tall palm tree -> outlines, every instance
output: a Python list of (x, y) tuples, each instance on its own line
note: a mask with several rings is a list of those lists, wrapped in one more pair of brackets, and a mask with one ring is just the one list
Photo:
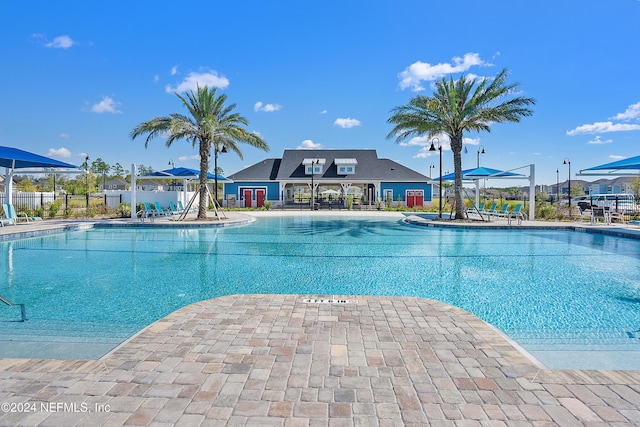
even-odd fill
[[(212, 148), (216, 155), (225, 148), (236, 153), (242, 160), (243, 156), (238, 143), (245, 143), (265, 151), (269, 150), (267, 143), (258, 135), (247, 131), (244, 127), (248, 125), (248, 121), (242, 116), (237, 113), (232, 113), (237, 104), (225, 105), (227, 98), (224, 94), (216, 97), (216, 88), (209, 89), (206, 85), (188, 93), (184, 97), (175, 93), (189, 111), (190, 116), (175, 113), (164, 117), (157, 117), (142, 123), (133, 128), (130, 134), (132, 140), (143, 134), (148, 134), (145, 143), (145, 149), (154, 137), (166, 137), (166, 144), (168, 148), (177, 140), (185, 139), (191, 142), (194, 148), (198, 144), (200, 159), (200, 180), (198, 219), (205, 219), (208, 205), (206, 184), (211, 152)], [(217, 176), (215, 186), (217, 187)]]
[(437, 81), (434, 93), (431, 97), (419, 95), (411, 99), (408, 104), (394, 108), (388, 122), (395, 126), (386, 138), (396, 138), (396, 143), (410, 137), (421, 136), (431, 137), (441, 134), (448, 135), (454, 159), (455, 183), (456, 219), (463, 219), (465, 208), (462, 195), (462, 162), (463, 136), (466, 131), (491, 131), (490, 127), (493, 123), (510, 122), (519, 122), (521, 117), (533, 115), (533, 111), (527, 107), (535, 104), (535, 99), (519, 96), (509, 97), (517, 91), (518, 84), (506, 84), (508, 72), (505, 68), (493, 79), (485, 78), (479, 81), (475, 78), (471, 79), (463, 75), (455, 82), (451, 76)]

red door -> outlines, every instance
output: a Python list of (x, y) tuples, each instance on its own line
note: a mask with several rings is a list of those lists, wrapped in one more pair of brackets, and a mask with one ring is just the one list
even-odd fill
[(411, 190), (406, 192), (406, 201), (407, 207), (411, 208), (414, 207), (415, 203), (415, 192)]
[(264, 206), (265, 194), (265, 190), (261, 189), (257, 189), (256, 192), (256, 207), (258, 207), (259, 208)]
[(423, 206), (424, 202), (424, 192), (421, 190), (416, 190), (415, 193), (415, 206)]
[(248, 189), (250, 190), (245, 189), (244, 192), (244, 207), (252, 207), (252, 190)]

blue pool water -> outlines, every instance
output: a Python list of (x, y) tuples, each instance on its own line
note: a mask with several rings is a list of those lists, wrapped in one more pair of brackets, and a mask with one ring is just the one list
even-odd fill
[[(249, 226), (217, 228), (101, 228), (0, 243), (0, 295), (16, 303), (25, 303), (29, 322), (19, 322), (19, 308), (0, 306), (0, 340), (26, 340), (34, 345), (21, 347), (30, 351), (41, 349), (56, 342), (62, 343), (67, 359), (69, 349), (77, 345), (80, 357), (98, 357), (147, 325), (190, 303), (224, 295), (248, 293), (295, 293), (299, 294), (415, 296), (436, 299), (466, 309), (498, 328), (539, 358), (552, 348), (549, 361), (559, 354), (565, 359), (575, 350), (640, 352), (640, 241), (571, 231), (531, 230), (476, 230), (410, 226), (394, 218), (370, 218), (285, 216), (259, 219)], [(14, 357), (18, 347), (1, 344), (0, 357)], [(86, 354), (87, 348), (97, 348), (98, 355)]]

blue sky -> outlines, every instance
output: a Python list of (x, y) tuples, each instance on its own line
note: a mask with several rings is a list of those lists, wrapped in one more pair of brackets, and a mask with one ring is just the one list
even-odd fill
[[(270, 146), (268, 154), (245, 145), (243, 160), (231, 153), (219, 156), (219, 165), (228, 175), (268, 157), (281, 157), (283, 149), (344, 149), (374, 148), (380, 157), (393, 159), (424, 174), (438, 177), (438, 157), (427, 151), (430, 143), (422, 137), (399, 144), (388, 138), (390, 111), (418, 94), (430, 95), (434, 80), (452, 73), (491, 78), (504, 68), (510, 69), (509, 83), (520, 83), (520, 94), (535, 98), (534, 115), (514, 124), (495, 124), (490, 133), (468, 133), (463, 168), (475, 167), (481, 146), (480, 165), (506, 170), (535, 163), (537, 183), (552, 184), (569, 176), (563, 160), (569, 158), (573, 180), (577, 170), (640, 154), (640, 88), (638, 46), (640, 39), (640, 0), (576, 0), (523, 2), (502, 0), (433, 2), (429, 1), (327, 1), (302, 1), (166, 2), (162, 1), (64, 2), (0, 2), (0, 56), (2, 60), (0, 108), (0, 145), (13, 146), (79, 165), (86, 155), (128, 168), (134, 163), (165, 170), (170, 160), (177, 166), (198, 168), (197, 150), (184, 140), (167, 149), (162, 139), (153, 140), (146, 150), (143, 139), (132, 141), (128, 134), (135, 125), (154, 117), (187, 112), (173, 92), (193, 89), (197, 83), (217, 86), (249, 121), (248, 130), (260, 133)], [(451, 151), (443, 151), (443, 171), (453, 171)]]

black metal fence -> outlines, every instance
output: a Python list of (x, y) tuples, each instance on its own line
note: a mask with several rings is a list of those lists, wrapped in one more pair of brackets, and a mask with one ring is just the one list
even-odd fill
[(603, 194), (599, 195), (593, 195), (578, 197), (573, 203), (578, 206), (580, 211), (591, 210), (595, 207), (604, 209), (611, 212), (616, 212), (622, 214), (624, 220), (639, 219), (640, 217), (640, 200), (637, 196), (630, 194)]

